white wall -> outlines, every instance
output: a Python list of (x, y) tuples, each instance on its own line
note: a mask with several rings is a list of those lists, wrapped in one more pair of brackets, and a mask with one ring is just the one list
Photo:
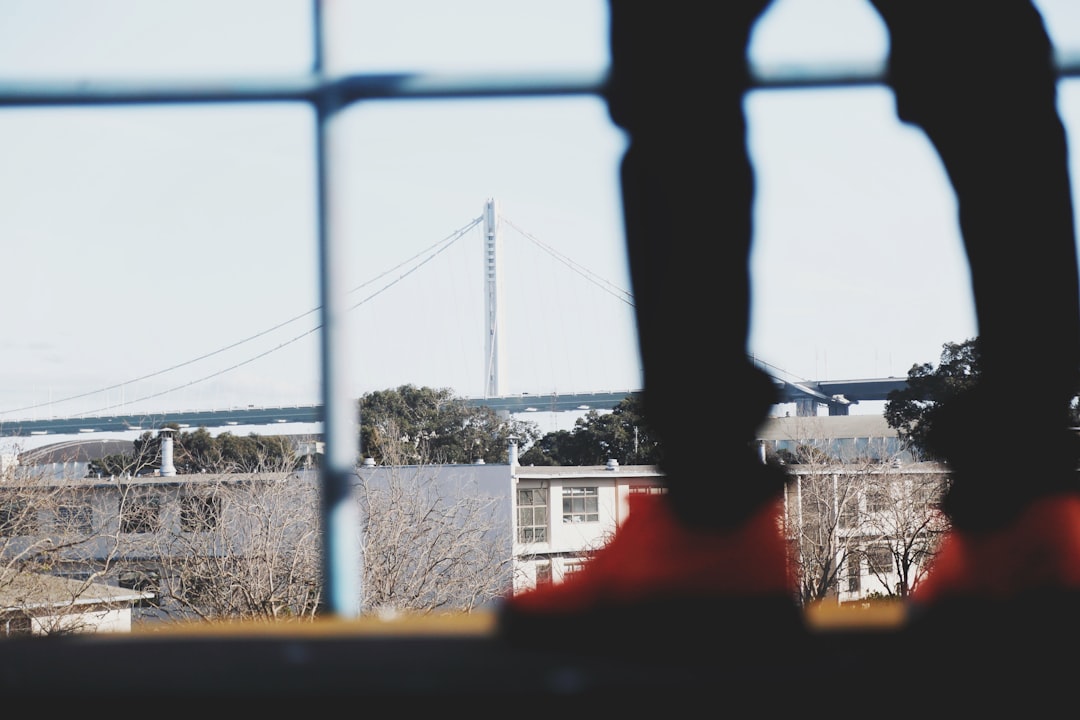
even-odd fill
[[(537, 473), (538, 468), (531, 468), (515, 476), (515, 514), (517, 489), (547, 488), (548, 492), (548, 541), (523, 544), (516, 541), (516, 516), (514, 545), (515, 571), (514, 590), (518, 592), (536, 586), (538, 567), (550, 564), (553, 583), (563, 581), (568, 568), (581, 564), (591, 553), (607, 543), (628, 514), (627, 498), (631, 484), (660, 485), (661, 475), (651, 468), (648, 472), (607, 471), (600, 469), (553, 469), (550, 474)], [(583, 522), (571, 523), (563, 521), (563, 505), (564, 489), (572, 487), (596, 487), (598, 492), (598, 518), (596, 522)]]

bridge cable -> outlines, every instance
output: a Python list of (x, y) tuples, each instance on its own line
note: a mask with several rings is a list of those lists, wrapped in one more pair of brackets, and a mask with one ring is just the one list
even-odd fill
[[(83, 398), (156, 377), (218, 355), (269, 334), (319, 311), (320, 305), (243, 339), (178, 364), (119, 383), (59, 399), (1, 411), (0, 415), (37, 409)], [(347, 309), (354, 310), (385, 292), (436, 258), (482, 221), (483, 217), (479, 216), (420, 252), (351, 289), (349, 293), (354, 293), (421, 258), (420, 262)], [(94, 410), (77, 413), (71, 417), (84, 417), (108, 411), (124, 405), (163, 396), (220, 376), (274, 353), (307, 337), (322, 327), (321, 323), (265, 351), (225, 368), (180, 385)], [(633, 295), (570, 259), (505, 218), (500, 218), (503, 222), (575, 272), (633, 308)], [(755, 363), (779, 370), (755, 357)]]
[[(0, 411), (3, 414), (26, 411), (79, 399), (159, 376), (209, 358), (264, 336), (319, 311), (321, 305), (255, 334), (208, 353), (161, 370), (105, 387), (46, 402)], [(427, 254), (420, 263), (349, 308), (353, 310), (371, 300), (395, 285), (443, 252), (456, 242), (483, 219), (481, 215), (464, 226), (408, 259), (351, 289), (349, 293), (354, 293), (381, 279), (400, 268)], [(81, 417), (106, 411), (127, 404), (154, 398), (200, 383), (239, 368), (296, 342), (322, 327), (321, 323), (303, 333), (251, 358), (206, 376), (175, 387), (96, 410), (75, 414), (74, 417)]]
[(531, 234), (525, 231), (506, 218), (500, 219), (530, 241), (580, 275), (631, 307), (635, 307), (632, 294), (575, 262), (544, 243)]

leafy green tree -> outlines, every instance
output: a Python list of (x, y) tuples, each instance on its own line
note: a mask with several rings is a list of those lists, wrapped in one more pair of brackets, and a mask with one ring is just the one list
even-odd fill
[(522, 465), (551, 466), (567, 464), (574, 464), (569, 460), (584, 455), (584, 450), (580, 447), (585, 439), (581, 434), (565, 430), (551, 431), (544, 435), (519, 455), (519, 461)]
[[(925, 459), (938, 459), (931, 450), (928, 440), (936, 417), (943, 407), (959, 395), (975, 386), (981, 376), (978, 338), (972, 338), (960, 343), (945, 343), (937, 367), (929, 363), (914, 366), (909, 370), (907, 386), (903, 389), (890, 392), (885, 407), (884, 416), (890, 427), (896, 429), (901, 439), (916, 456)], [(1080, 426), (1080, 385), (1070, 403), (1070, 418), (1073, 426)]]
[(592, 465), (603, 464), (613, 458), (624, 464), (658, 464), (662, 456), (662, 447), (646, 423), (640, 398), (636, 395), (629, 395), (606, 414), (592, 409), (583, 417), (578, 419), (571, 431), (560, 430), (543, 436), (520, 456), (519, 461), (525, 465)]
[(492, 408), (471, 406), (449, 389), (437, 389), (406, 384), (393, 389), (368, 393), (359, 399), (361, 454), (381, 464), (386, 460), (389, 447), (395, 447), (395, 453), (405, 464), (462, 464), (482, 460), (486, 463), (507, 463), (510, 436), (517, 437), (520, 444), (529, 445), (541, 435), (535, 423), (500, 417)]
[(944, 343), (938, 366), (928, 363), (914, 365), (908, 372), (907, 386), (903, 389), (890, 392), (884, 410), (884, 416), (889, 426), (897, 431), (901, 440), (916, 456), (928, 459), (935, 459), (929, 447), (927, 439), (933, 425), (935, 414), (939, 412), (941, 407), (976, 384), (980, 376), (978, 339), (972, 338), (960, 343)]
[[(294, 451), (290, 439), (283, 436), (263, 436), (253, 433), (243, 437), (225, 431), (215, 438), (220, 459), (220, 466), (206, 468), (212, 472), (257, 472), (267, 467), (276, 467), (289, 466), (294, 459)], [(181, 437), (181, 445), (186, 445), (187, 437)]]
[[(171, 424), (164, 427), (174, 431), (174, 466), (178, 474), (190, 474), (202, 472), (223, 473), (247, 473), (260, 471), (268, 467), (280, 468), (295, 465), (296, 459), (291, 440), (285, 436), (261, 436), (253, 433), (244, 438), (226, 432), (214, 437), (203, 427), (191, 432), (181, 432), (178, 425)], [(110, 455), (90, 462), (89, 473), (105, 476), (147, 475), (161, 469), (161, 432), (146, 431), (134, 440), (132, 453)]]
[(206, 428), (199, 428), (193, 432), (182, 435), (179, 442), (174, 442), (174, 463), (178, 472), (183, 474), (196, 473), (215, 468), (219, 468), (224, 466), (221, 449), (221, 443), (211, 435)]
[[(160, 468), (160, 441), (156, 432), (146, 431), (133, 441), (133, 450), (129, 453), (120, 453), (108, 455), (91, 461), (88, 466), (88, 474), (104, 477), (119, 477), (149, 475)], [(177, 430), (178, 426), (172, 424), (171, 429)]]

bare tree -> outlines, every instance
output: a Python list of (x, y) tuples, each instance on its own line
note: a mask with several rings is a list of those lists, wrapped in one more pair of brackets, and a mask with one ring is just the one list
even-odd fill
[(784, 448), (767, 457), (770, 462), (785, 463), (793, 479), (788, 488), (786, 520), (801, 602), (806, 605), (829, 597), (906, 596), (933, 551), (934, 542), (941, 525), (941, 514), (933, 512), (934, 492), (941, 489), (931, 483), (929, 475), (899, 470), (900, 455), (883, 439), (831, 438), (815, 417), (794, 425), (795, 436), (784, 442)]
[[(135, 620), (310, 620), (317, 614), (323, 590), (318, 472), (295, 469), (300, 459), (274, 446), (262, 455), (257, 446), (246, 456), (259, 462), (255, 472), (185, 473), (165, 477), (122, 469), (119, 475), (58, 480), (26, 474), (0, 482), (0, 569), (25, 578), (27, 573), (65, 576), (90, 586), (99, 580), (155, 594), (136, 608)], [(376, 469), (358, 468), (354, 494), (362, 521), (363, 611), (470, 611), (503, 595), (509, 586), (512, 566), (508, 495), (480, 491), (471, 473), (458, 466), (389, 464)], [(131, 468), (149, 466), (151, 458), (141, 456)], [(70, 631), (71, 626), (58, 622), (55, 631)]]
[(946, 478), (945, 472), (931, 463), (920, 463), (911, 469), (889, 463), (866, 475), (864, 485), (866, 511), (861, 533), (868, 540), (863, 550), (869, 574), (877, 580), (883, 595), (904, 599), (925, 574), (948, 525), (947, 519), (938, 509)]
[[(500, 499), (479, 493), (474, 483), (447, 477), (445, 465), (390, 465), (375, 469), (359, 468), (357, 494), (363, 526), (364, 606), (365, 610), (422, 612), (445, 611), (470, 611), (503, 595), (509, 586), (512, 568), (509, 518), (500, 523)], [(384, 447), (384, 458), (404, 457), (390, 444)]]
[[(136, 508), (147, 499), (132, 494), (118, 521), (154, 547), (141, 550), (159, 574), (160, 602), (154, 614), (164, 619), (200, 620), (249, 619), (267, 620), (314, 619), (321, 600), (319, 486), (314, 471), (294, 471), (291, 463), (248, 474), (178, 476), (151, 484), (158, 500), (158, 526), (147, 525)], [(470, 611), (501, 596), (508, 586), (512, 566), (509, 518), (499, 518), (507, 499), (481, 494), (466, 473), (452, 473), (443, 465), (386, 465), (376, 468), (358, 467), (355, 491), (361, 522), (363, 612)]]
[(155, 555), (160, 566), (161, 599), (158, 614), (175, 619), (228, 620), (279, 620), (314, 619), (321, 593), (318, 503), (318, 487), (312, 474), (269, 469), (248, 475), (192, 476), (191, 482), (178, 484), (172, 492), (169, 512), (164, 529), (156, 534)]
[(844, 471), (844, 467), (818, 464), (801, 466), (792, 470), (793, 480), (789, 488), (786, 522), (793, 546), (792, 551), (798, 586), (799, 600), (805, 606), (840, 593), (841, 574), (858, 545), (856, 540), (847, 530), (856, 522), (858, 503), (858, 474)]
[[(79, 620), (96, 584), (106, 576), (121, 550), (118, 539), (107, 526), (96, 520), (92, 498), (92, 483), (73, 477), (55, 478), (43, 468), (19, 465), (4, 468), (0, 482), (0, 591), (8, 600), (8, 624), (21, 611), (24, 623), (14, 623), (27, 631), (32, 623), (35, 632), (45, 634), (80, 632), (90, 627)], [(53, 576), (64, 578), (66, 582), (56, 582)]]
[(898, 462), (869, 460), (843, 463), (816, 455), (813, 461), (790, 467), (793, 479), (787, 493), (786, 523), (792, 542), (792, 558), (798, 579), (800, 601), (806, 605), (831, 597), (906, 597), (927, 569), (948, 522), (937, 508), (946, 475), (928, 463), (902, 469)]

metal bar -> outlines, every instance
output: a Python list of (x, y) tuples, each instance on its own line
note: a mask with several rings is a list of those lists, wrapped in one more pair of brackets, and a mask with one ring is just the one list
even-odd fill
[(457, 75), (395, 74), (358, 75), (329, 79), (314, 76), (274, 79), (213, 79), (182, 81), (129, 81), (117, 79), (57, 81), (0, 81), (0, 107), (223, 103), (264, 102), (298, 102), (319, 103), (323, 97), (334, 96), (343, 106), (360, 100), (433, 99), (484, 97), (562, 96), (600, 93), (605, 79), (605, 73), (582, 74)]
[[(335, 201), (328, 147), (335, 115), (344, 107), (362, 100), (382, 100), (591, 95), (602, 95), (607, 79), (606, 73), (477, 75), (403, 74), (367, 74), (330, 78), (325, 76), (322, 2), (314, 0), (314, 70), (309, 76), (265, 79), (260, 78), (139, 81), (116, 79), (56, 81), (0, 81), (0, 108), (263, 102), (303, 102), (311, 104), (316, 114), (317, 211), (322, 328), (321, 353), (323, 416), (326, 453), (321, 471), (321, 517), (323, 524), (324, 609), (335, 616), (352, 617), (360, 614), (362, 568), (358, 509), (352, 498), (353, 477), (358, 453), (358, 410), (347, 394), (347, 372), (352, 365), (347, 358), (347, 283), (343, 276), (345, 240), (335, 219)], [(885, 83), (885, 63), (850, 66), (795, 65), (787, 66), (757, 66), (748, 64), (752, 90), (782, 90), (874, 85)], [(1062, 77), (1080, 75), (1080, 57), (1057, 57)]]
[[(339, 216), (340, 184), (335, 184), (331, 164), (335, 155), (330, 148), (335, 118), (344, 105), (333, 84), (313, 99), (316, 113), (317, 213), (319, 256), (321, 389), (324, 412), (325, 453), (320, 468), (320, 508), (323, 536), (321, 560), (323, 572), (322, 613), (341, 618), (352, 618), (359, 615), (362, 602), (362, 539), (358, 505), (353, 496), (359, 447), (359, 414), (355, 401), (348, 398), (348, 372), (356, 366), (350, 361), (347, 315), (349, 309), (346, 242)], [(314, 71), (318, 76), (324, 71), (324, 14), (321, 0), (314, 0)]]
[[(748, 64), (752, 90), (788, 90), (878, 85), (885, 85), (887, 78), (887, 60), (869, 63), (826, 63), (804, 64), (797, 63), (783, 64)], [(1080, 77), (1080, 52), (1059, 52), (1054, 57), (1060, 79)]]
[[(273, 78), (210, 78), (190, 80), (135, 80), (111, 79), (0, 81), (0, 107), (200, 103), (277, 102), (316, 102), (323, 96), (334, 95), (343, 106), (362, 100), (389, 100), (588, 95), (602, 94), (607, 78), (606, 71), (573, 73), (445, 74), (410, 73), (360, 74), (328, 79), (316, 73), (308, 76)], [(781, 90), (880, 85), (886, 81), (885, 63), (749, 64), (752, 90)], [(1059, 54), (1056, 59), (1061, 78), (1080, 77), (1080, 54)]]

